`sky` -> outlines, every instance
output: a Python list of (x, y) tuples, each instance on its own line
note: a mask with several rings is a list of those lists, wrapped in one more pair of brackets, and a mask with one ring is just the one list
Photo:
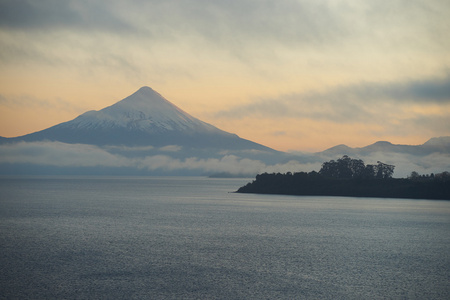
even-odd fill
[(321, 151), (338, 144), (361, 147), (383, 140), (398, 144), (422, 144), (432, 137), (450, 136), (450, 5), (450, 1), (434, 0), (379, 0), (375, 1), (265, 0), (184, 0), (76, 1), (44, 0), (38, 1), (0, 0), (0, 136), (11, 137), (38, 131), (74, 118), (85, 111), (102, 109), (128, 96), (143, 86), (149, 86), (186, 112), (219, 128), (281, 151)]

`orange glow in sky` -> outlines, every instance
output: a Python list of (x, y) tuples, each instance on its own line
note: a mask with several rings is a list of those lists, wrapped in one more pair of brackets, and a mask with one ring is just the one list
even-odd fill
[(9, 137), (35, 132), (74, 118), (84, 112), (109, 106), (133, 93), (142, 86), (149, 86), (176, 105), (197, 118), (245, 138), (282, 151), (320, 151), (338, 144), (361, 147), (380, 140), (387, 140), (399, 144), (421, 144), (433, 137), (450, 135), (450, 42), (448, 38), (450, 6), (449, 1), (425, 0), (405, 6), (403, 1), (240, 1), (232, 4), (226, 1), (215, 1), (188, 3), (184, 1), (140, 1), (129, 3), (114, 0), (80, 4), (75, 1), (18, 4), (12, 1), (0, 5), (0, 136)]

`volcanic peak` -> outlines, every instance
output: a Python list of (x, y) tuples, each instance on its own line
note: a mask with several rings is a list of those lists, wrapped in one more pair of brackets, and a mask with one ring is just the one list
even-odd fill
[(116, 103), (99, 111), (90, 111), (83, 114), (71, 121), (66, 123), (66, 126), (74, 128), (122, 128), (137, 129), (145, 131), (170, 131), (177, 130), (181, 131), (202, 129), (202, 131), (216, 129), (213, 126), (196, 119), (167, 100), (151, 88), (144, 86), (131, 95)]

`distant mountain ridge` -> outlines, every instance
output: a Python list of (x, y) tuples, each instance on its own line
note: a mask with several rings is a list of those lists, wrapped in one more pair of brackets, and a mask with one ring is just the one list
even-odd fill
[(393, 144), (387, 141), (379, 141), (367, 146), (363, 147), (352, 148), (343, 144), (335, 146), (321, 152), (315, 154), (332, 155), (369, 155), (377, 152), (410, 154), (415, 155), (425, 155), (433, 153), (450, 153), (450, 135), (445, 137), (438, 137), (432, 138), (423, 144), (421, 145), (409, 145)]
[(170, 102), (152, 89), (145, 86), (126, 98), (110, 106), (97, 111), (89, 111), (71, 120), (37, 132), (14, 138), (2, 138), (1, 142), (16, 141), (57, 141), (72, 144), (76, 143), (100, 146), (111, 145), (142, 146), (148, 145), (161, 147), (171, 145), (178, 145), (190, 147), (214, 148), (239, 150), (246, 149), (253, 149), (276, 152), (268, 147), (243, 139), (234, 134), (229, 133), (219, 129), (188, 114)]

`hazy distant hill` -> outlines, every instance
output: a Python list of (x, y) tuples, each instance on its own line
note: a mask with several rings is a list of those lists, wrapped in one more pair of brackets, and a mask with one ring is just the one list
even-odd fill
[(395, 144), (385, 141), (379, 141), (373, 144), (364, 147), (356, 148), (352, 148), (345, 145), (339, 145), (328, 149), (324, 151), (315, 153), (313, 156), (316, 162), (318, 158), (323, 160), (336, 159), (345, 155), (355, 158), (359, 158), (371, 163), (375, 163), (379, 161), (395, 165), (396, 167), (394, 174), (395, 177), (407, 177), (413, 170), (421, 174), (440, 173), (438, 172), (450, 171), (450, 137), (446, 137), (436, 137), (429, 140), (421, 145), (405, 145)]
[(377, 153), (389, 153), (408, 154), (420, 156), (428, 155), (434, 153), (450, 153), (450, 137), (435, 137), (437, 138), (432, 138), (422, 145), (403, 145), (395, 144), (385, 141), (379, 141), (373, 144), (359, 148), (352, 148), (345, 145), (338, 145), (318, 153), (324, 155), (367, 155)]

